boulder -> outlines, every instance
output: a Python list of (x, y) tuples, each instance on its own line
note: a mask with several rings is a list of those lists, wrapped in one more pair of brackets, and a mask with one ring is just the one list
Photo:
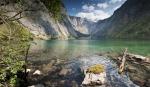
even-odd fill
[(98, 85), (102, 85), (106, 83), (106, 73), (105, 72), (98, 74), (90, 73), (86, 73), (85, 77), (82, 83), (82, 85), (95, 85), (93, 84)]
[(85, 70), (85, 74), (84, 72), (85, 76), (85, 77), (82, 83), (82, 85), (103, 85), (107, 82), (106, 77), (106, 72), (103, 65), (97, 64), (99, 65), (94, 65)]

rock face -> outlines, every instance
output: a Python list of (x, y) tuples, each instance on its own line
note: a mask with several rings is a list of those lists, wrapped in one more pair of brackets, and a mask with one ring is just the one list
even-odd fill
[(88, 27), (85, 22), (86, 20), (82, 18), (79, 17), (69, 16), (69, 19), (71, 23), (71, 25), (74, 25), (72, 26), (76, 29), (75, 30), (80, 32), (81, 33), (89, 35), (88, 34), (90, 33)]
[(98, 21), (95, 25), (95, 29), (92, 33), (92, 37), (93, 39), (108, 38), (120, 38), (127, 39), (150, 39), (150, 37), (146, 37), (149, 35), (150, 35), (150, 2), (149, 0), (127, 0), (119, 9), (114, 12), (114, 13), (110, 18), (103, 20)]
[[(88, 29), (85, 24), (84, 26), (83, 24), (84, 20), (80, 18), (74, 17), (72, 17), (68, 16), (64, 6), (62, 5), (61, 10), (62, 20), (58, 21), (57, 21), (53, 18), (51, 13), (49, 12), (48, 7), (45, 6), (44, 3), (41, 2), (41, 0), (24, 0), (24, 3), (22, 8), (26, 10), (21, 13), (21, 14), (23, 18), (19, 19), (20, 23), (26, 27), (34, 34), (35, 38), (46, 39), (67, 39), (71, 37), (76, 38), (84, 37), (89, 35)], [(20, 9), (17, 3), (8, 3), (4, 8), (8, 10), (13, 10), (13, 12), (9, 12), (8, 15), (11, 17), (15, 15)], [(10, 0), (5, 0), (8, 1)]]

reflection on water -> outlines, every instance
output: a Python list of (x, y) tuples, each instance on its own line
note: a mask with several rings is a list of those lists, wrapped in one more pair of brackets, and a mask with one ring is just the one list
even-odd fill
[(54, 58), (66, 59), (70, 58), (68, 59), (74, 58), (80, 56), (88, 55), (92, 55), (96, 53), (105, 52), (119, 52), (123, 50), (124, 48), (128, 48), (129, 51), (133, 53), (140, 54), (146, 56), (150, 56), (150, 41), (105, 41), (87, 40), (72, 40), (66, 41), (50, 40), (46, 41), (42, 40), (34, 41), (38, 44), (34, 45), (34, 43), (31, 47), (30, 52), (35, 54), (32, 57), (33, 60), (35, 56), (37, 60), (38, 59), (42, 60)]

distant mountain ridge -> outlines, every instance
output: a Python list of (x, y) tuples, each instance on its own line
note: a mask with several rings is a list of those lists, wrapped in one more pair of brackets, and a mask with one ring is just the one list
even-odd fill
[(98, 21), (95, 25), (95, 27), (91, 35), (92, 39), (112, 38), (121, 39), (150, 39), (150, 37), (148, 37), (150, 34), (150, 0), (127, 0), (119, 9), (114, 12), (114, 13), (110, 18), (103, 20)]

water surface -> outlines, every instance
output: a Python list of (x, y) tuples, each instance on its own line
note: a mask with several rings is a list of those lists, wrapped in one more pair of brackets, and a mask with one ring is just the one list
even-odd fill
[[(108, 52), (120, 52), (124, 50), (126, 48), (128, 48), (128, 52), (129, 52), (142, 55), (145, 56), (150, 56), (150, 41), (130, 41), (116, 40), (112, 40), (106, 41), (102, 40), (68, 40), (64, 41), (56, 40), (37, 40), (33, 42), (36, 42), (37, 44), (35, 45), (34, 43), (31, 47), (31, 51), (32, 53), (36, 53), (36, 59), (38, 59), (42, 60), (54, 58), (69, 59), (74, 58), (80, 56), (89, 55), (93, 55), (97, 53)], [(34, 59), (33, 57), (32, 59)]]
[[(42, 40), (37, 40), (33, 42), (37, 43), (31, 46), (29, 60), (34, 62), (39, 61), (33, 64), (40, 67), (36, 68), (40, 70), (44, 73), (45, 73), (43, 77), (39, 78), (39, 80), (34, 82), (42, 83), (40, 84), (45, 84), (49, 87), (49, 86), (58, 87), (60, 86), (65, 87), (79, 87), (84, 78), (82, 74), (82, 68), (88, 67), (95, 64), (101, 64), (105, 65), (107, 74), (107, 78), (111, 87), (134, 87), (138, 86), (134, 84), (133, 83), (128, 76), (129, 75), (124, 75), (122, 76), (118, 74), (117, 66), (113, 61), (108, 58), (101, 56), (96, 55), (94, 54), (107, 52), (111, 53), (114, 52), (118, 53), (122, 52), (125, 48), (128, 48), (128, 52), (129, 52), (146, 56), (150, 56), (150, 41), (123, 41), (119, 40), (109, 41), (87, 40), (70, 40), (66, 41), (54, 40), (46, 40), (48, 41)], [(64, 69), (71, 70), (71, 72), (63, 77), (59, 76), (60, 71)]]

